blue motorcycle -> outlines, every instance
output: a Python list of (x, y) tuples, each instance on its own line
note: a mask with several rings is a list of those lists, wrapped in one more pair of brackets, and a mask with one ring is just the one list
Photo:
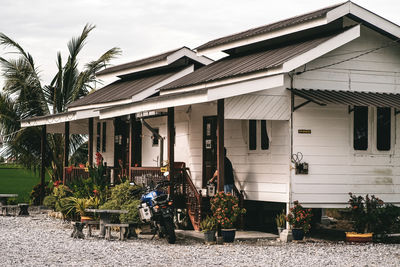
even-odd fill
[(149, 223), (151, 227), (155, 234), (162, 238), (165, 236), (169, 244), (174, 244), (176, 240), (174, 225), (174, 207), (173, 202), (167, 193), (160, 189), (169, 185), (169, 181), (163, 181), (158, 183), (154, 188), (148, 186), (147, 189), (141, 197), (141, 203), (138, 207), (140, 219), (145, 223)]

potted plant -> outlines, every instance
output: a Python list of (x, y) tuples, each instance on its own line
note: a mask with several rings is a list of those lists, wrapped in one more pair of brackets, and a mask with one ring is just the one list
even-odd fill
[(294, 201), (294, 205), (290, 210), (289, 214), (286, 216), (286, 220), (290, 225), (292, 229), (292, 233), (294, 241), (295, 240), (301, 240), (304, 238), (304, 234), (308, 232), (310, 230), (311, 226), (311, 220), (312, 214), (311, 209), (306, 209), (301, 206), (298, 201)]
[(378, 198), (373, 195), (371, 197), (367, 194), (365, 198), (361, 196), (357, 196), (349, 193), (350, 197), (349, 201), (350, 207), (349, 207), (351, 219), (355, 232), (346, 232), (346, 241), (353, 242), (368, 242), (372, 241), (373, 233), (376, 229), (379, 224), (380, 210), (384, 207), (384, 202)]
[(275, 219), (278, 231), (279, 236), (280, 234), (285, 227), (286, 220), (286, 216), (284, 211), (281, 212), (283, 213), (278, 214)]
[(207, 244), (214, 243), (216, 240), (215, 235), (217, 227), (217, 221), (215, 217), (208, 216), (203, 220), (201, 221), (200, 226), (201, 229), (204, 233), (204, 237), (206, 245)]
[(234, 196), (230, 193), (225, 194), (224, 192), (219, 192), (211, 201), (211, 208), (212, 212), (218, 223), (221, 227), (221, 230), (224, 242), (233, 242), (235, 237), (235, 232), (236, 230), (234, 225), (237, 220), (238, 216), (245, 213), (247, 211), (243, 208), (239, 208), (239, 202), (238, 198)]

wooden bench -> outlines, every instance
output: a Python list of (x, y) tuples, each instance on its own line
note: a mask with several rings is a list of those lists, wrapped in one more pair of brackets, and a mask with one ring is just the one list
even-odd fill
[(129, 231), (129, 224), (105, 224), (105, 231), (106, 231), (105, 235), (105, 239), (110, 240), (111, 240), (111, 233), (112, 227), (116, 227), (119, 228), (120, 235), (119, 236), (119, 240), (123, 241), (124, 240), (127, 238)]
[(100, 224), (100, 222), (98, 221), (84, 221), (86, 222), (82, 222), (88, 227), (87, 237), (91, 237), (92, 235), (92, 227), (97, 226), (101, 225)]
[(0, 206), (1, 207), (1, 211), (2, 215), (6, 216), (10, 216), (11, 214), (9, 212), (10, 210), (14, 210), (14, 215), (16, 215), (16, 211), (18, 207), (18, 205), (4, 205)]

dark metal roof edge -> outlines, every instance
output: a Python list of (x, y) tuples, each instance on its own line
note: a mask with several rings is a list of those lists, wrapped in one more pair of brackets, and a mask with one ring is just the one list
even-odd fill
[[(131, 68), (133, 68), (143, 66), (157, 62), (163, 61), (164, 60), (170, 55), (182, 49), (186, 48), (190, 50), (192, 50), (186, 46), (182, 46), (182, 47), (165, 52), (160, 53), (152, 56), (143, 58), (126, 63), (121, 64), (107, 68), (96, 73), (96, 75), (103, 75), (112, 73), (125, 70)], [(143, 60), (143, 63), (136, 64), (139, 62), (142, 62)]]
[[(261, 26), (256, 27), (246, 30), (242, 31), (222, 37), (212, 40), (204, 44), (199, 46), (194, 49), (198, 52), (210, 48), (215, 47), (232, 42), (249, 38), (263, 34), (271, 31), (266, 31), (258, 34), (247, 36), (240, 38), (219, 42), (217, 41), (230, 38), (234, 38), (236, 36), (252, 31), (260, 30), (263, 28), (271, 27), (274, 25), (283, 24), (292, 20), (303, 17), (309, 16), (320, 11), (327, 10), (324, 14), (324, 17), (330, 11), (347, 3), (352, 1), (346, 1), (344, 2), (319, 9), (299, 15), (285, 19)], [(284, 29), (290, 26), (284, 26), (283, 27), (279, 27), (276, 29)], [(322, 13), (321, 16), (309, 18), (312, 20), (318, 18), (322, 16)], [(289, 25), (291, 26), (300, 24), (302, 23), (297, 23)]]

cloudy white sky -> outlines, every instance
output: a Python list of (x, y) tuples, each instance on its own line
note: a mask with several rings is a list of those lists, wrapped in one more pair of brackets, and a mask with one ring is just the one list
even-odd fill
[[(55, 72), (56, 52), (60, 51), (66, 56), (66, 45), (71, 36), (78, 36), (86, 23), (91, 23), (97, 26), (90, 36), (87, 45), (81, 54), (80, 61), (84, 63), (95, 59), (103, 52), (114, 46), (121, 48), (123, 53), (119, 58), (113, 61), (114, 65), (149, 56), (183, 46), (194, 48), (210, 40), (254, 27), (259, 26), (335, 4), (343, 2), (342, 0), (282, 0), (278, 1), (264, 0), (229, 0), (225, 1), (217, 0), (152, 0), (134, 1), (122, 0), (118, 1), (104, 0), (34, 0), (0, 0), (0, 32), (4, 33), (19, 43), (32, 54), (41, 71), (41, 76), (44, 83), (48, 83)], [(400, 0), (356, 0), (354, 2), (400, 25)], [(7, 57), (4, 49), (0, 48), (0, 56)]]

